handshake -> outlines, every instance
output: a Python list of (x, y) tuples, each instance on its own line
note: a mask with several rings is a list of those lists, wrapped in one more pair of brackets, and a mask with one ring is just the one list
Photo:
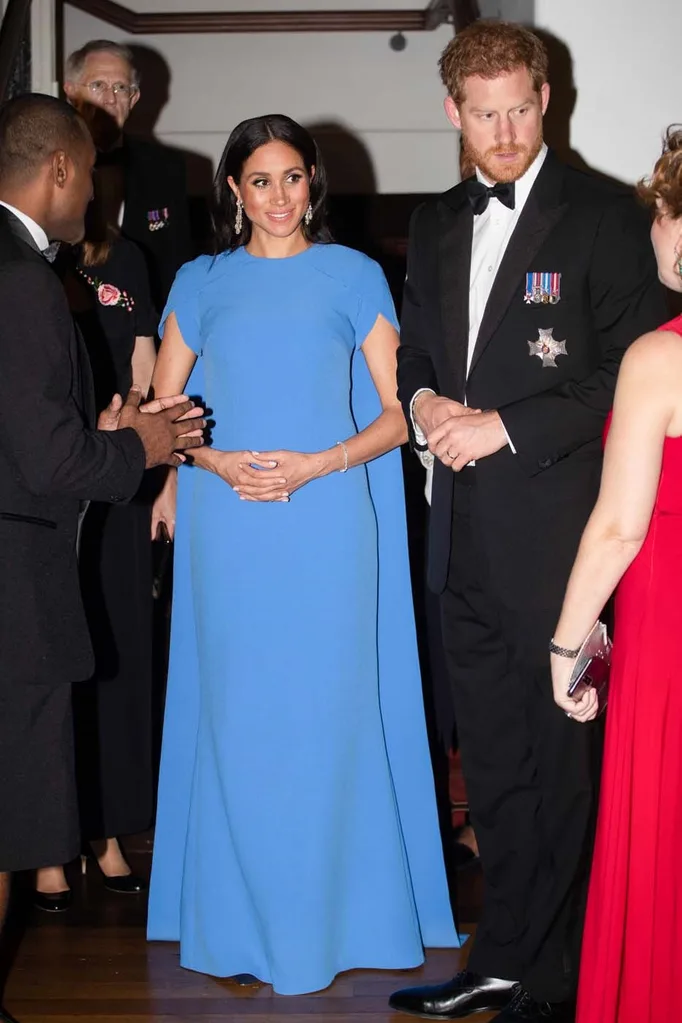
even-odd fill
[(108, 407), (101, 412), (98, 419), (98, 430), (111, 431), (131, 428), (138, 434), (145, 450), (145, 467), (149, 469), (162, 464), (177, 466), (186, 460), (183, 451), (204, 445), (203, 432), (206, 427), (203, 408), (197, 407), (184, 395), (156, 399), (141, 405), (142, 395), (138, 388), (132, 387), (124, 402), (120, 395), (115, 394)]

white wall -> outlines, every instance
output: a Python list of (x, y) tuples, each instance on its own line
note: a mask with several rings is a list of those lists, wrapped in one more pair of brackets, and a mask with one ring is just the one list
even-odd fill
[[(377, 191), (388, 193), (443, 190), (457, 180), (457, 140), (442, 112), (442, 91), (437, 72), (438, 55), (451, 37), (451, 30), (444, 26), (432, 33), (409, 33), (407, 49), (397, 53), (389, 48), (390, 33), (253, 34), (137, 36), (126, 41), (158, 49), (172, 70), (171, 95), (159, 121), (156, 135), (166, 142), (207, 155), (216, 163), (231, 128), (243, 118), (270, 112), (285, 112), (308, 126), (317, 124), (338, 125), (357, 136), (369, 154)], [(123, 33), (66, 5), (65, 10), (65, 49), (67, 53), (92, 38), (105, 37), (123, 41)], [(277, 3), (240, 0), (196, 0), (202, 10), (276, 9)], [(136, 11), (187, 10), (191, 5), (177, 0), (135, 0)], [(372, 8), (415, 8), (422, 0), (372, 0)], [(321, 0), (282, 0), (281, 9), (321, 8)], [(361, 1), (334, 0), (334, 8), (367, 8)], [(365, 174), (358, 181), (349, 180), (343, 191), (364, 191)]]
[(662, 131), (672, 122), (682, 122), (682, 0), (576, 0), (536, 0), (535, 24), (550, 31), (568, 45), (573, 58), (577, 101), (571, 124), (571, 144), (592, 167), (628, 182), (634, 182), (649, 171), (660, 152)]
[[(457, 181), (457, 139), (445, 120), (436, 62), (452, 33), (445, 25), (433, 33), (409, 33), (407, 49), (397, 54), (388, 47), (389, 33), (140, 36), (126, 41), (158, 49), (172, 70), (170, 97), (158, 123), (157, 133), (164, 141), (208, 156), (215, 164), (231, 127), (244, 117), (275, 111), (287, 112), (305, 124), (338, 124), (359, 138), (368, 152), (378, 190), (385, 193), (440, 191)], [(682, 121), (682, 67), (679, 54), (682, 25), (682, 0), (573, 0), (535, 0), (535, 23), (561, 38), (572, 52), (578, 97), (571, 125), (571, 143), (589, 165), (629, 182), (648, 172), (659, 150), (661, 132), (670, 121)], [(65, 10), (66, 53), (93, 37), (125, 38), (119, 31), (66, 5)], [(320, 9), (321, 0), (195, 0), (202, 10)], [(129, 5), (139, 12), (186, 10), (192, 6), (188, 0), (130, 0)], [(416, 8), (426, 0), (371, 0), (371, 8)], [(327, 0), (335, 8), (367, 9), (366, 0)], [(348, 182), (348, 192), (363, 188), (364, 180)], [(488, 8), (504, 5), (486, 0)]]

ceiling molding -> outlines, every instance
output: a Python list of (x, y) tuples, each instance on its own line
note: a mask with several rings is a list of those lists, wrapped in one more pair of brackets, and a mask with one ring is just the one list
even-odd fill
[(429, 9), (387, 10), (369, 10), (220, 12), (137, 13), (113, 0), (64, 0), (71, 6), (100, 19), (131, 35), (150, 34), (302, 32), (403, 32), (426, 31), (436, 27), (436, 19), (429, 15)]

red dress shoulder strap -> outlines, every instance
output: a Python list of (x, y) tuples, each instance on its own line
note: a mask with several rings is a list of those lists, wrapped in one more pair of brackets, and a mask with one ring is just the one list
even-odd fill
[(657, 329), (661, 330), (667, 330), (675, 332), (682, 335), (682, 314), (669, 321)]

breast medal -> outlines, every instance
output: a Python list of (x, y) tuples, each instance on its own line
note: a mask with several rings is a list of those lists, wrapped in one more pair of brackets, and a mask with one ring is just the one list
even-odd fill
[(169, 219), (169, 212), (167, 207), (159, 210), (151, 210), (147, 212), (148, 228), (151, 231), (157, 231), (164, 228), (167, 224)]
[(553, 272), (527, 272), (524, 299), (527, 304), (555, 304), (559, 302), (561, 295), (561, 273)]
[(566, 341), (558, 341), (553, 338), (553, 328), (545, 329), (538, 328), (539, 336), (538, 341), (528, 341), (529, 351), (529, 355), (539, 357), (542, 361), (543, 367), (557, 368), (556, 363), (557, 356), (567, 354), (566, 345)]

